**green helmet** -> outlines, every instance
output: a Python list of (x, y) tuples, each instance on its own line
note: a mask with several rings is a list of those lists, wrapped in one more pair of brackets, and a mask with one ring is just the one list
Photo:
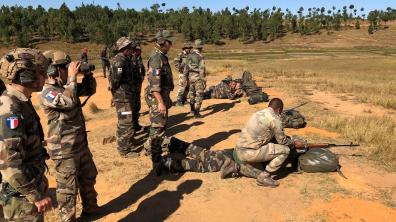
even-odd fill
[(17, 77), (19, 73), (23, 73), (19, 77), (20, 82), (28, 84), (33, 82), (37, 80), (37, 75), (45, 75), (48, 66), (50, 62), (39, 50), (27, 48), (17, 48), (5, 53), (7, 54), (0, 59), (0, 72), (2, 77), (10, 81), (14, 81)]
[(200, 49), (203, 48), (203, 44), (204, 45), (201, 39), (196, 39), (198, 40), (195, 40), (194, 48)]
[(165, 41), (173, 42), (174, 40), (172, 34), (167, 30), (161, 30), (156, 34), (155, 38), (157, 42), (157, 43), (161, 44), (165, 43)]

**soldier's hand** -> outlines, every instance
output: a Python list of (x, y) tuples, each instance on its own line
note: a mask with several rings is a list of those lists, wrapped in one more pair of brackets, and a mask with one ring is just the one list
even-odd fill
[(303, 141), (299, 140), (295, 140), (294, 143), (294, 147), (297, 149), (305, 149), (305, 143)]
[(167, 111), (165, 104), (163, 102), (158, 104), (158, 108), (160, 113), (165, 116)]
[(68, 69), (68, 73), (69, 77), (72, 76), (76, 76), (79, 72), (79, 68), (81, 63), (78, 61), (74, 61), (70, 63)]
[(52, 201), (50, 197), (46, 197), (41, 200), (34, 203), (37, 208), (39, 213), (40, 213), (50, 210), (52, 207)]

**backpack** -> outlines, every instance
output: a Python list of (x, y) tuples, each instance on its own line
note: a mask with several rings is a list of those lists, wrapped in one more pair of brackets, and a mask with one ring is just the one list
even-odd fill
[(281, 115), (282, 124), (284, 128), (295, 128), (293, 129), (303, 128), (305, 127), (307, 123), (304, 116), (298, 111), (296, 110), (290, 110), (283, 112)]
[(333, 172), (337, 171), (340, 175), (346, 178), (342, 173), (340, 170), (340, 167), (339, 160), (336, 154), (327, 149), (320, 148), (318, 149), (310, 149), (305, 153), (299, 156), (298, 159), (298, 169), (308, 173), (325, 172)]

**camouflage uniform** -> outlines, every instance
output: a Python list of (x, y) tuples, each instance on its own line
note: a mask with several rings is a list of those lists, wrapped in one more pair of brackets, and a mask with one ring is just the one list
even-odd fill
[(141, 93), (142, 85), (143, 83), (146, 70), (145, 69), (141, 55), (136, 58), (132, 58), (134, 70), (135, 70), (134, 73), (138, 73), (134, 76), (136, 76), (135, 81), (136, 90), (135, 91), (135, 102), (133, 112), (133, 122), (135, 129), (140, 126), (139, 125), (138, 121), (140, 114), (139, 114), (141, 107)]
[(204, 59), (202, 54), (197, 50), (193, 50), (193, 52), (189, 54), (184, 70), (183, 75), (184, 73), (185, 78), (188, 78), (189, 84), (189, 96), (191, 107), (197, 112), (199, 112), (201, 107), (204, 91), (206, 87), (205, 68)]
[(179, 72), (179, 80), (178, 84), (179, 88), (177, 94), (177, 101), (183, 104), (186, 100), (187, 95), (188, 91), (189, 88), (187, 87), (189, 86), (188, 81), (188, 77), (183, 74), (185, 73), (183, 73), (186, 62), (188, 55), (188, 53), (183, 49), (183, 51), (178, 54), (174, 60), (174, 63), (175, 67)]
[(88, 147), (87, 136), (84, 117), (82, 112), (77, 85), (75, 78), (69, 78), (69, 82), (64, 86), (60, 79), (47, 81), (41, 94), (41, 106), (48, 120), (48, 134), (47, 145), (50, 156), (55, 164), (56, 179), (57, 185), (56, 193), (61, 221), (75, 221), (76, 217), (76, 198), (79, 189), (82, 201), (83, 211), (87, 213), (94, 211), (97, 207), (97, 193), (94, 187), (96, 182), (97, 170)]
[[(6, 85), (6, 89), (0, 96), (0, 170), (2, 177), (0, 199), (5, 219), (9, 221), (43, 221), (43, 214), (39, 213), (34, 203), (43, 199), (46, 195), (48, 187), (48, 181), (44, 174), (46, 167), (45, 161), (48, 155), (43, 147), (44, 134), (40, 123), (40, 119), (35, 110), (30, 99), (10, 85)], [(38, 60), (47, 61), (43, 55), (36, 50), (28, 49), (17, 49), (9, 52), (14, 55), (15, 60), (8, 63), (3, 58), (0, 62), (1, 72), (3, 76), (9, 72), (16, 74), (16, 71), (23, 70), (30, 70), (32, 75), (37, 75), (39, 66), (43, 69), (42, 74), (47, 66), (42, 63), (43, 66), (39, 65)], [(28, 57), (35, 56), (32, 60)]]
[[(272, 108), (267, 108), (255, 113), (249, 120), (242, 132), (237, 142), (235, 149), (235, 153), (239, 161), (250, 163), (271, 161), (266, 167), (266, 172), (272, 173), (278, 170), (289, 155), (290, 149), (289, 147), (292, 143), (291, 138), (286, 136), (284, 132), (280, 116), (275, 113)], [(277, 143), (273, 143), (273, 139), (275, 139)]]
[(230, 84), (225, 81), (222, 81), (222, 82), (215, 86), (208, 87), (210, 88), (204, 92), (204, 99), (211, 99), (209, 98), (216, 99), (228, 99), (233, 100), (241, 97), (245, 94), (244, 93), (241, 87), (235, 88), (231, 88)]
[(133, 143), (134, 132), (133, 123), (134, 118), (133, 113), (135, 109), (134, 107), (136, 102), (136, 83), (134, 79), (137, 75), (134, 72), (133, 65), (130, 57), (125, 56), (121, 53), (118, 53), (111, 61), (111, 67), (110, 76), (111, 88), (113, 99), (116, 109), (118, 118), (117, 131), (117, 148), (121, 155), (125, 155), (132, 151), (136, 151), (137, 147)]
[(158, 106), (158, 102), (152, 93), (155, 92), (159, 92), (163, 100), (167, 109), (169, 109), (172, 105), (172, 102), (170, 98), (170, 92), (174, 89), (173, 78), (171, 68), (166, 54), (159, 49), (157, 47), (151, 55), (148, 62), (148, 85), (145, 91), (145, 100), (149, 107), (149, 111), (151, 124), (150, 128), (149, 137), (146, 143), (148, 148), (151, 153), (153, 163), (155, 164), (161, 161), (162, 148), (161, 147), (162, 142), (165, 136), (166, 127), (168, 119), (168, 110), (167, 110), (165, 115), (162, 115), (159, 111)]

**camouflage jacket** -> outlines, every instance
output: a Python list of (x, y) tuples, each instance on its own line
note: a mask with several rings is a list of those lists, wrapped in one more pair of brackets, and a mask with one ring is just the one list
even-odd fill
[(171, 105), (170, 93), (174, 88), (173, 77), (170, 65), (168, 59), (167, 55), (159, 50), (160, 49), (156, 49), (151, 55), (148, 61), (148, 85), (146, 91), (150, 94), (153, 92), (158, 92), (161, 94), (162, 98), (167, 106), (168, 107), (172, 106)]
[(286, 145), (289, 146), (292, 142), (290, 138), (285, 135), (280, 116), (275, 113), (272, 108), (267, 108), (257, 112), (250, 118), (242, 132), (236, 144), (236, 148), (242, 148), (259, 149), (263, 146), (271, 142), (275, 138), (278, 144)]
[(136, 89), (136, 79), (138, 74), (137, 71), (137, 67), (133, 65), (131, 58), (125, 56), (121, 53), (119, 53), (114, 57), (113, 57), (111, 61), (110, 72), (110, 86), (113, 96), (114, 101), (127, 101), (131, 99)]
[(44, 192), (48, 184), (44, 175), (45, 169), (45, 161), (47, 157), (46, 151), (43, 147), (42, 143), (44, 139), (44, 136), (40, 120), (29, 98), (14, 88), (8, 85), (6, 90), (0, 95), (0, 114), (1, 122), (0, 158), (0, 169), (3, 179), (3, 186), (11, 186), (11, 189), (2, 190), (3, 193), (9, 190), (15, 191), (21, 195), (26, 197), (30, 202), (35, 202), (43, 198)]
[(222, 99), (232, 99), (230, 100), (236, 99), (243, 96), (243, 92), (242, 88), (231, 88), (229, 84), (227, 82), (223, 81), (222, 82), (215, 86), (211, 87), (212, 89), (211, 94), (211, 98)]
[(188, 54), (184, 51), (183, 51), (179, 53), (178, 54), (174, 59), (174, 64), (176, 69), (181, 73), (183, 73), (185, 65), (187, 60)]
[(77, 90), (77, 85), (75, 80), (69, 81), (63, 88), (63, 84), (59, 81), (47, 80), (46, 84), (45, 84), (41, 94), (40, 103), (42, 109), (47, 118), (48, 125), (47, 146), (51, 159), (58, 159), (69, 158), (83, 149), (87, 147), (87, 138), (85, 122)]
[(199, 80), (205, 80), (205, 67), (204, 58), (202, 54), (198, 51), (194, 50), (188, 55), (185, 67), (183, 72), (184, 76), (188, 77), (189, 80), (193, 82)]

